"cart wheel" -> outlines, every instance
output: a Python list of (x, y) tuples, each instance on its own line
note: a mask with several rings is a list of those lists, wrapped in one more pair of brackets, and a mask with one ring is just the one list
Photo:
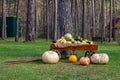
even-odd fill
[(89, 52), (89, 57), (90, 57), (97, 52), (94, 50), (90, 51)]
[(90, 58), (92, 55), (96, 53), (96, 51), (86, 51), (85, 53), (85, 57), (88, 56)]
[(53, 49), (50, 51), (55, 51), (59, 56), (59, 58), (61, 58), (61, 54), (59, 50), (53, 50)]
[(63, 59), (67, 58), (71, 55), (77, 55), (75, 52), (75, 50), (60, 50), (61, 56)]

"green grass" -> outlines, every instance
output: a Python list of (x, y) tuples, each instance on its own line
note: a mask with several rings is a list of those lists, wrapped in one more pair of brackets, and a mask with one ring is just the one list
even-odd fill
[[(7, 65), (3, 64), (4, 61), (9, 60), (19, 59), (26, 58), (38, 57), (42, 55), (42, 53), (48, 50), (49, 50), (49, 48), (50, 42), (47, 42), (43, 40), (40, 40), (33, 43), (17, 42), (15, 42), (11, 40), (5, 40), (7, 41), (0, 40), (0, 80), (120, 80), (120, 46), (116, 44), (99, 44), (99, 52), (107, 53), (109, 55), (110, 59), (109, 63), (105, 65), (89, 64), (91, 65), (85, 66), (79, 65), (78, 63), (72, 64), (74, 63), (68, 63), (67, 59), (62, 59), (56, 64), (45, 64), (41, 61), (36, 62), (32, 62), (16, 64)], [(78, 56), (79, 58), (83, 56), (84, 56), (84, 51), (77, 51)]]

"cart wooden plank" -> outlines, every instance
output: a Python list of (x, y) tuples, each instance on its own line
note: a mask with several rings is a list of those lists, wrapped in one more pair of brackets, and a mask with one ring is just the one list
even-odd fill
[(78, 44), (80, 45), (76, 44), (78, 45), (72, 44), (60, 44), (52, 43), (50, 46), (51, 51), (52, 49), (59, 50), (80, 50), (93, 51), (95, 50), (96, 52), (98, 49), (98, 45), (96, 44)]

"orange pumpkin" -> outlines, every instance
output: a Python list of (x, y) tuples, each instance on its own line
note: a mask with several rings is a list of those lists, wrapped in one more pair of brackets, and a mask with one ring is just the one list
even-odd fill
[(90, 63), (90, 59), (87, 57), (81, 57), (79, 61), (80, 64), (85, 65), (89, 65)]
[(75, 55), (70, 55), (68, 59), (69, 62), (76, 63), (77, 61), (77, 56)]

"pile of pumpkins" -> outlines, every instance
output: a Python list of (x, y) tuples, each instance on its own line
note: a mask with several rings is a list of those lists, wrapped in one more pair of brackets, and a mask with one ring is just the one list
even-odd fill
[(75, 36), (75, 38), (73, 38), (73, 37), (70, 33), (66, 33), (65, 35), (60, 38), (56, 40), (56, 43), (61, 44), (94, 44), (93, 41), (91, 41), (87, 39), (83, 39), (83, 38), (79, 36)]
[[(77, 56), (75, 55), (70, 55), (68, 58), (68, 62), (72, 63), (76, 63), (79, 62), (79, 64), (84, 65), (89, 65), (90, 63), (99, 64), (105, 64), (109, 62), (109, 56), (105, 53), (100, 53), (102, 54), (98, 53), (93, 54), (91, 57), (89, 57), (85, 56), (87, 57), (82, 57), (78, 60)], [(59, 62), (60, 58), (57, 52), (53, 51), (47, 51), (43, 53), (42, 57), (42, 61), (45, 63), (54, 64)]]

